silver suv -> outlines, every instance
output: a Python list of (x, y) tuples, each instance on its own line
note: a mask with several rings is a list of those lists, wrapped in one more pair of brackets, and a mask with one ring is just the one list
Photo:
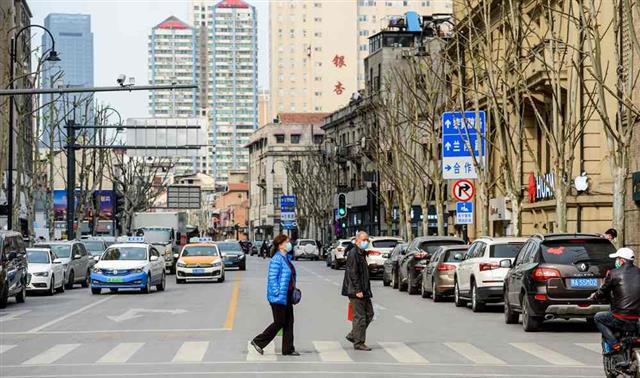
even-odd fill
[(69, 290), (73, 289), (74, 284), (80, 283), (83, 288), (89, 287), (90, 277), (90, 272), (92, 267), (95, 263), (94, 259), (89, 255), (85, 247), (80, 241), (75, 240), (73, 241), (57, 241), (38, 243), (34, 246), (37, 248), (49, 248), (56, 254), (61, 261), (63, 265), (65, 273), (65, 289)]

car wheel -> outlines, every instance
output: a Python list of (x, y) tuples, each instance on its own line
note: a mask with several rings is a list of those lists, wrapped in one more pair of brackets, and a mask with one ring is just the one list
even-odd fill
[(85, 288), (89, 287), (90, 283), (90, 270), (87, 270), (85, 278), (81, 284), (82, 287)]
[(394, 289), (398, 289), (398, 281), (397, 272), (393, 271), (392, 272), (391, 287)]
[(522, 322), (525, 332), (534, 332), (538, 331), (541, 327), (543, 320), (542, 318), (537, 316), (533, 315), (530, 303), (528, 297), (523, 297), (523, 303)]
[(100, 288), (93, 288), (92, 286), (91, 291), (91, 292), (93, 295), (97, 295), (101, 294), (102, 289)]
[(423, 281), (420, 286), (421, 286), (421, 291), (420, 289), (421, 297), (424, 298), (429, 298), (430, 296), (429, 292), (426, 289), (424, 285), (424, 279), (421, 281)]
[(386, 276), (383, 272), (383, 286), (387, 287), (390, 286), (391, 283), (390, 282), (386, 277)]
[(485, 306), (485, 304), (478, 298), (477, 289), (475, 282), (472, 282), (471, 291), (471, 307), (473, 312), (480, 312), (484, 310)]
[(0, 292), (0, 308), (2, 308), (2, 309), (6, 307), (8, 300), (8, 286), (6, 282), (5, 283), (4, 288), (2, 292), (1, 294)]
[(437, 287), (435, 282), (435, 278), (433, 279), (432, 280), (432, 288), (431, 292), (432, 300), (435, 302), (441, 302), (443, 298), (441, 294), (438, 293)]
[(506, 287), (504, 290), (505, 294), (504, 295), (504, 319), (506, 324), (517, 324), (519, 319), (519, 315), (517, 312), (513, 311), (509, 303), (508, 298), (508, 293)]
[(596, 328), (595, 318), (593, 317), (588, 317), (584, 320), (586, 320), (587, 327), (590, 329), (596, 329), (597, 327)]
[(243, 263), (239, 268), (239, 270), (244, 271), (246, 271), (246, 263)]
[(73, 271), (71, 271), (69, 275), (69, 277), (66, 285), (66, 289), (68, 290), (72, 290), (74, 285), (75, 276)]
[(156, 289), (159, 291), (164, 291), (166, 286), (166, 276), (164, 272), (163, 271), (160, 284), (156, 285)]
[(225, 275), (224, 270), (221, 274), (221, 276), (218, 280), (218, 281), (216, 282), (221, 283), (225, 281)]
[(51, 296), (54, 295), (55, 291), (54, 287), (55, 283), (55, 276), (52, 276), (50, 283), (48, 293), (47, 291), (47, 295)]
[(118, 291), (118, 289), (116, 288), (111, 288), (109, 289), (111, 293), (117, 293)]
[(459, 288), (457, 280), (455, 280), (454, 283), (454, 303), (456, 307), (465, 307), (466, 305), (466, 303), (460, 296)]
[(17, 304), (18, 303), (24, 303), (26, 298), (26, 286), (23, 285), (23, 286), (20, 292), (15, 296)]
[(61, 283), (59, 287), (55, 290), (59, 293), (64, 293), (65, 289), (65, 287), (64, 278), (63, 278)]
[(151, 277), (150, 273), (147, 277), (146, 283), (144, 288), (141, 289), (141, 292), (144, 294), (149, 294), (151, 290)]

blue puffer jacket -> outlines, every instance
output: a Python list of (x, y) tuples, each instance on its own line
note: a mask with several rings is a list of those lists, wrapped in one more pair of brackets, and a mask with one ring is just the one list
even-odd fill
[(269, 266), (267, 292), (267, 300), (271, 303), (285, 305), (287, 304), (289, 283), (291, 279), (292, 272), (288, 264), (287, 258), (277, 251), (272, 258)]

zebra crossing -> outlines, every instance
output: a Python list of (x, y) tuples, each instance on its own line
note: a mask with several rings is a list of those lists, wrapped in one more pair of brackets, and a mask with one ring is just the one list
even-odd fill
[[(417, 365), (451, 363), (492, 366), (513, 366), (522, 365), (522, 357), (519, 362), (510, 361), (503, 355), (497, 356), (491, 353), (485, 348), (466, 342), (454, 342), (434, 343), (429, 345), (391, 341), (382, 341), (370, 344), (374, 351), (365, 353), (355, 351), (347, 342), (327, 340), (315, 340), (306, 345), (299, 345), (303, 361), (318, 363), (355, 363), (369, 361), (373, 358), (380, 362)], [(111, 364), (144, 363), (139, 357), (145, 349), (157, 347), (155, 343), (133, 342), (105, 343), (101, 351), (93, 356), (75, 352), (82, 351), (87, 344), (63, 343), (46, 346), (44, 350), (34, 351), (32, 347), (10, 344), (0, 344), (0, 359), (3, 365), (18, 365), (22, 366), (73, 363), (79, 363), (103, 365)], [(177, 348), (162, 359), (169, 364), (193, 364), (211, 362), (210, 358), (234, 362), (267, 362), (292, 361), (292, 359), (279, 354), (280, 342), (278, 337), (275, 341), (265, 348), (263, 355), (258, 354), (248, 342), (246, 347), (238, 346), (236, 353), (231, 346), (225, 346), (226, 354), (206, 353), (210, 350), (216, 351), (221, 346), (209, 341), (186, 341), (176, 344)], [(571, 367), (591, 366), (599, 364), (600, 347), (599, 343), (567, 343), (553, 348), (532, 342), (512, 343), (505, 342), (500, 347), (512, 348), (527, 357), (528, 365)], [(571, 349), (577, 351), (570, 356), (559, 351)]]

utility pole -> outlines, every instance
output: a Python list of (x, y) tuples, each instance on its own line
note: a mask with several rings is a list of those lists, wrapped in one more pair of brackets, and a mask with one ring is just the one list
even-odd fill
[(74, 220), (75, 222), (75, 193), (76, 171), (75, 147), (76, 143), (75, 132), (75, 120), (67, 120), (66, 124), (67, 138), (67, 177), (66, 194), (67, 198), (66, 215), (67, 240), (71, 240), (75, 239)]

